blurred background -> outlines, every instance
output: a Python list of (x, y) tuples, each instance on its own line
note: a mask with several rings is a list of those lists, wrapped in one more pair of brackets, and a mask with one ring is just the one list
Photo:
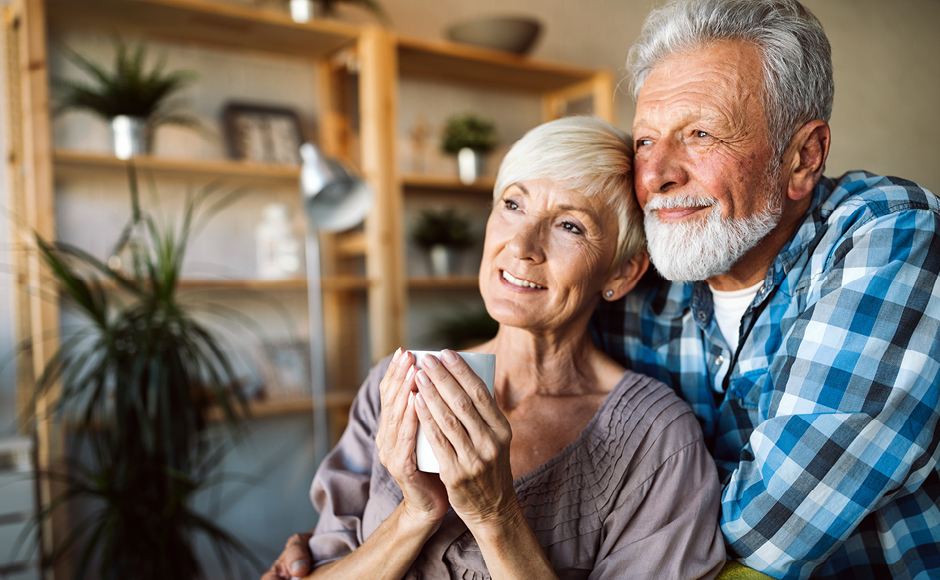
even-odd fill
[[(187, 196), (215, 187), (211, 200), (235, 196), (208, 219), (187, 247), (179, 298), (218, 338), (253, 412), (234, 437), (216, 421), (205, 436), (229, 442), (216, 472), (230, 474), (221, 485), (193, 496), (194, 505), (269, 565), (292, 532), (310, 530), (317, 521), (307, 493), (317, 462), (317, 438), (337, 439), (354, 390), (370, 366), (400, 345), (417, 349), (467, 346), (494, 330), (482, 307), (475, 278), (495, 172), (502, 154), (526, 131), (549, 117), (595, 111), (630, 132), (634, 102), (621, 82), (626, 54), (653, 2), (634, 0), (392, 0), (336, 2), (330, 15), (316, 2), (311, 20), (290, 12), (289, 0), (139, 0), (157, 12), (138, 11), (137, 0), (0, 0), (5, 11), (2, 113), (0, 233), (0, 439), (3, 466), (16, 482), (0, 489), (0, 578), (36, 578), (38, 573), (29, 543), (15, 555), (5, 540), (17, 537), (39, 496), (34, 485), (11, 495), (36, 464), (17, 459), (25, 449), (48, 452), (69, 435), (37, 435), (30, 402), (36, 379), (36, 358), (89, 328), (79, 309), (52, 286), (39, 288), (21, 268), (30, 260), (29, 231), (69, 242), (113, 267), (128, 269), (132, 253), (113, 251), (131, 214), (129, 181), (106, 115), (78, 102), (65, 111), (71, 87), (95, 84), (88, 62), (111, 72), (122, 43), (131, 65), (139, 49), (144, 73), (183, 74), (160, 111), (171, 113), (134, 160), (142, 206), (168, 229), (177, 228)], [(906, 178), (940, 192), (940, 58), (940, 1), (810, 0), (804, 3), (821, 19), (832, 45), (836, 88), (827, 176), (858, 168)], [(300, 159), (295, 150), (309, 140), (365, 178), (377, 197), (365, 225), (320, 238), (324, 253), (322, 271), (305, 271), (304, 238), (308, 225), (299, 194)], [(326, 344), (326, 398), (311, 389), (308, 284), (323, 279), (323, 337)], [(482, 158), (477, 175), (462, 174), (457, 151), (466, 145)], [(196, 548), (210, 578), (224, 575), (208, 542)], [(91, 508), (77, 504), (59, 536)], [(51, 345), (43, 354), (23, 346), (49, 340)], [(517, 17), (537, 24), (509, 23), (487, 19)], [(522, 44), (502, 51), (491, 47), (515, 40)], [(87, 450), (75, 452), (80, 461), (91, 462)]]

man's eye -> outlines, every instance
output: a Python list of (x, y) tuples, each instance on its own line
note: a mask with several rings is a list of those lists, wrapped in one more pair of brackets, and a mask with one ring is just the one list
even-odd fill
[(651, 140), (649, 139), (638, 139), (635, 144), (636, 148), (641, 148), (639, 147), (647, 146), (651, 144)]
[(703, 138), (710, 136), (707, 132), (699, 130), (698, 130), (694, 132), (694, 133), (696, 137)]

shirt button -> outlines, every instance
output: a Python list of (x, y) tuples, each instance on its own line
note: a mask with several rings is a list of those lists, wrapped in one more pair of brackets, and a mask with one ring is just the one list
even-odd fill
[(723, 356), (719, 355), (715, 360), (715, 364), (716, 366), (720, 366), (724, 361), (724, 360)]
[(707, 318), (707, 316), (705, 312), (700, 310), (698, 313), (698, 317), (700, 321), (705, 322)]

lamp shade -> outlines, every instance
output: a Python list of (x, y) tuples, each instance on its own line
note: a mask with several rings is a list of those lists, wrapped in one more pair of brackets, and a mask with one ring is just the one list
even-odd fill
[(332, 232), (346, 230), (362, 222), (367, 215), (372, 204), (372, 193), (362, 179), (348, 172), (342, 164), (321, 154), (315, 146), (306, 142), (300, 149), (303, 164), (301, 174), (301, 191), (304, 209), (308, 220), (318, 230)]

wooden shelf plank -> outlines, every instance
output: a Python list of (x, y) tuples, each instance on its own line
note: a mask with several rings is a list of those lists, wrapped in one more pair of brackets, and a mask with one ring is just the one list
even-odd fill
[(585, 68), (534, 59), (524, 56), (445, 41), (398, 37), (399, 68), (403, 76), (414, 76), (478, 87), (531, 92), (542, 92), (559, 90), (591, 79), (596, 71)]
[(404, 189), (411, 191), (443, 192), (454, 193), (465, 193), (485, 195), (492, 195), (495, 184), (495, 177), (483, 177), (471, 184), (464, 184), (456, 177), (440, 175), (414, 174), (406, 174), (401, 177)]
[(294, 23), (286, 12), (259, 9), (203, 0), (48, 0), (48, 16), (51, 29), (85, 28), (113, 34), (118, 30), (124, 36), (138, 35), (170, 41), (230, 49), (238, 49), (314, 59), (326, 56), (354, 43), (360, 31), (357, 26), (332, 20), (316, 19), (307, 23)]
[(55, 151), (54, 158), (56, 173), (64, 175), (79, 171), (125, 171), (128, 163), (133, 163), (136, 168), (170, 176), (186, 177), (235, 179), (246, 181), (280, 182), (284, 184), (296, 185), (299, 183), (300, 165), (264, 164), (233, 160), (199, 160), (161, 157), (148, 155), (136, 157), (129, 161), (119, 159), (109, 154), (65, 150)]
[[(250, 401), (249, 406), (252, 419), (267, 418), (312, 413), (314, 406), (314, 400), (307, 398), (298, 399), (267, 399), (256, 401)], [(344, 409), (349, 407), (356, 396), (356, 392), (327, 393), (325, 403), (327, 409)], [(224, 418), (220, 408), (214, 408), (209, 411), (209, 419), (213, 421), (219, 421)]]
[[(304, 277), (278, 280), (246, 279), (181, 279), (178, 288), (182, 291), (268, 291), (291, 290), (307, 290), (307, 281)], [(369, 279), (353, 276), (324, 277), (321, 281), (323, 290), (328, 292), (353, 291), (361, 291), (369, 289), (372, 283)], [(105, 280), (102, 285), (106, 288), (117, 288), (116, 283), (111, 280)]]
[(452, 276), (448, 277), (419, 277), (409, 278), (408, 285), (410, 289), (477, 289), (479, 284), (478, 276)]

